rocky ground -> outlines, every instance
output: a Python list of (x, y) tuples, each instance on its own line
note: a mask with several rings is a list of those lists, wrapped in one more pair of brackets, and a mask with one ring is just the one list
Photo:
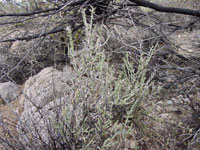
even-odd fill
[[(179, 70), (172, 71), (166, 69), (166, 74), (165, 83), (162, 80), (156, 83), (162, 87), (161, 92), (157, 96), (157, 98), (151, 99), (146, 103), (145, 103), (143, 107), (148, 109), (144, 110), (149, 114), (145, 123), (144, 130), (144, 134), (147, 134), (146, 138), (141, 140), (136, 137), (139, 149), (150, 150), (157, 150), (161, 149), (170, 150), (196, 150), (200, 149), (200, 141), (199, 139), (200, 135), (199, 131), (200, 127), (200, 84), (199, 75), (193, 78), (187, 77), (191, 80), (186, 79), (180, 82), (178, 80), (184, 73)], [(26, 99), (26, 97), (22, 98), (21, 92), (23, 91), (27, 95), (31, 95), (31, 91), (37, 91), (38, 87), (45, 89), (44, 94), (49, 99), (56, 95), (49, 95), (50, 88), (48, 83), (51, 83), (51, 78), (47, 78), (53, 74), (56, 74), (59, 81), (63, 79), (60, 78), (63, 77), (63, 72), (54, 70), (53, 68), (46, 68), (38, 74), (33, 77), (29, 78), (24, 84), (19, 86), (18, 90), (13, 92), (16, 92), (15, 100), (8, 104), (1, 100), (0, 110), (1, 118), (4, 121), (10, 123), (9, 127), (13, 133), (16, 133), (16, 129), (15, 129), (17, 122), (19, 116), (14, 113), (18, 113), (19, 115), (27, 113), (22, 109), (29, 109), (30, 109), (32, 104), (27, 104), (26, 108), (25, 108), (25, 104), (19, 102), (19, 99)], [(179, 46), (178, 52), (182, 55), (186, 57), (191, 56), (191, 59), (195, 57), (195, 62), (200, 62), (199, 51), (199, 39), (198, 35), (199, 31), (185, 31), (174, 35), (170, 38)], [(195, 69), (196, 65), (190, 64), (186, 64), (187, 68), (191, 68)], [(67, 86), (60, 86), (61, 84), (57, 83), (55, 84), (59, 84), (58, 91), (63, 89)], [(135, 146), (128, 145), (126, 149), (135, 149)], [(42, 109), (45, 107), (44, 100), (42, 106), (37, 105)], [(1, 129), (1, 136), (7, 135)], [(39, 93), (35, 92), (35, 100)], [(35, 83), (36, 88), (30, 84)], [(10, 96), (13, 94), (12, 89), (9, 95)], [(70, 74), (68, 70), (69, 77), (72, 74)], [(38, 104), (41, 102), (35, 102)], [(43, 109), (46, 110), (47, 108)]]

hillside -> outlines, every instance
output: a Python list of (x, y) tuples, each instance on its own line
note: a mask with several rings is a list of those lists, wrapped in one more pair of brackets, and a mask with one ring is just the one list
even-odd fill
[(147, 1), (143, 0), (117, 1), (104, 0), (100, 1), (73, 1), (69, 0), (63, 1), (33, 1), (29, 0), (18, 2), (1, 2), (0, 15), (0, 122), (0, 149), (5, 150), (38, 150), (117, 150), (196, 150), (200, 149), (200, 79), (200, 47), (199, 43), (200, 39), (199, 6), (199, 1), (173, 1), (165, 2)]

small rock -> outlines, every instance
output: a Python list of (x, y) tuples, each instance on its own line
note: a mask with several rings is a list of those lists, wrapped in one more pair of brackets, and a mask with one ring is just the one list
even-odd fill
[(155, 109), (156, 109), (156, 112), (160, 112), (164, 109), (160, 106), (158, 104)]
[(171, 98), (171, 101), (176, 102), (178, 100), (175, 98)]
[(189, 97), (189, 98), (194, 99), (195, 97), (195, 95), (194, 94), (190, 94)]
[(136, 150), (137, 148), (137, 142), (135, 141), (131, 141), (130, 146), (131, 149), (135, 149)]
[(19, 89), (17, 85), (11, 82), (7, 82), (5, 83), (0, 83), (0, 96), (3, 101), (5, 101), (2, 103), (9, 103), (14, 100), (16, 99), (19, 94), (19, 92), (18, 94)]
[(190, 103), (190, 99), (188, 98), (184, 98), (183, 101), (187, 103)]
[(163, 103), (164, 102), (160, 101), (155, 104), (159, 105), (163, 105)]
[(137, 149), (137, 142), (134, 140), (127, 140), (129, 141), (125, 141), (125, 148), (135, 150)]
[(180, 100), (184, 99), (183, 95), (179, 95), (177, 98)]
[(159, 115), (161, 116), (159, 117), (166, 119), (170, 116), (169, 115), (168, 113), (164, 113)]
[(0, 55), (0, 65), (5, 64), (6, 64), (6, 57), (4, 57)]
[(173, 104), (172, 100), (171, 100), (167, 101), (168, 106), (169, 105), (172, 105)]

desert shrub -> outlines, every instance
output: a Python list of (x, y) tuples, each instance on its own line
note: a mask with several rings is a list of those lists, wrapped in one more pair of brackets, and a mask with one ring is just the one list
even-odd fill
[[(64, 140), (69, 149), (120, 149), (125, 148), (124, 142), (128, 140), (131, 136), (133, 143), (136, 135), (134, 134), (138, 124), (142, 124), (142, 120), (138, 119), (143, 115), (141, 109), (146, 100), (153, 96), (158, 90), (158, 88), (154, 86), (151, 75), (148, 79), (146, 75), (148, 68), (148, 64), (155, 50), (151, 49), (148, 56), (141, 55), (137, 71), (133, 69), (132, 64), (129, 59), (129, 54), (127, 53), (123, 59), (123, 68), (118, 75), (115, 74), (114, 67), (108, 63), (109, 58), (107, 58), (101, 45), (101, 26), (93, 26), (92, 21), (92, 17), (89, 23), (86, 20), (83, 13), (83, 17), (85, 24), (85, 29), (86, 37), (84, 41), (85, 45), (83, 50), (81, 51), (78, 60), (76, 55), (73, 51), (73, 41), (71, 41), (71, 56), (72, 62), (75, 67), (75, 71), (78, 76), (77, 82), (72, 87), (74, 94), (73, 101), (75, 104), (73, 111), (74, 111), (73, 115), (69, 116), (67, 108), (63, 109), (64, 113), (59, 121), (55, 125), (56, 131), (60, 133), (63, 142)], [(82, 115), (76, 115), (76, 111), (82, 111)], [(70, 141), (71, 145), (66, 143)]]
[[(136, 70), (133, 66), (135, 65), (129, 55), (132, 52), (125, 52), (122, 59), (121, 69), (116, 71), (115, 65), (109, 62), (109, 58), (106, 54), (103, 46), (107, 40), (101, 35), (105, 25), (93, 25), (93, 15), (88, 20), (85, 16), (85, 14), (83, 10), (84, 31), (86, 36), (82, 40), (83, 48), (79, 51), (74, 51), (74, 39), (70, 28), (67, 28), (69, 39), (69, 43), (68, 47), (69, 51), (69, 56), (75, 73), (77, 78), (71, 86), (71, 95), (68, 97), (71, 105), (62, 106), (59, 111), (56, 112), (55, 118), (50, 120), (50, 124), (47, 124), (49, 131), (48, 133), (50, 138), (49, 141), (45, 141), (40, 137), (28, 131), (30, 136), (19, 135), (19, 141), (14, 139), (14, 144), (10, 144), (10, 141), (1, 139), (5, 147), (13, 149), (13, 145), (16, 145), (22, 149), (67, 149), (71, 150), (79, 149), (86, 150), (106, 149), (110, 150), (115, 149), (121, 149), (130, 147), (136, 149), (137, 147), (136, 135), (141, 129), (141, 125), (145, 126), (142, 119), (144, 114), (144, 110), (143, 106), (147, 100), (155, 95), (158, 91), (158, 87), (154, 86), (154, 83), (152, 82), (153, 74), (147, 76), (148, 65), (155, 50), (152, 47), (149, 52), (145, 54), (141, 53), (137, 65), (138, 65)], [(26, 138), (26, 143), (20, 141), (20, 139), (23, 139)], [(24, 130), (23, 126), (18, 130)], [(94, 10), (92, 8), (91, 15)]]

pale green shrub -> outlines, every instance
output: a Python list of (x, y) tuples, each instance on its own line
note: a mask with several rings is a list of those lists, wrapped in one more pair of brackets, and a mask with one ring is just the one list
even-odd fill
[[(55, 125), (57, 130), (65, 141), (66, 142), (72, 141), (72, 148), (85, 150), (92, 149), (96, 150), (97, 149), (123, 149), (123, 143), (128, 137), (132, 135), (135, 129), (134, 125), (140, 116), (140, 112), (138, 108), (142, 106), (148, 98), (152, 97), (158, 90), (152, 81), (153, 75), (147, 78), (146, 74), (148, 69), (148, 64), (153, 54), (154, 50), (152, 47), (148, 55), (141, 55), (137, 71), (134, 70), (132, 66), (133, 65), (129, 59), (129, 54), (127, 53), (124, 58), (124, 69), (120, 70), (117, 76), (113, 65), (108, 63), (109, 58), (106, 57), (102, 45), (101, 26), (93, 25), (93, 16), (90, 17), (89, 24), (83, 11), (83, 18), (85, 26), (85, 32), (84, 47), (78, 56), (75, 54), (72, 35), (70, 29), (68, 29), (69, 33), (70, 43), (69, 47), (70, 49), (70, 55), (78, 79), (72, 86), (74, 93), (73, 101), (76, 105), (74, 108), (74, 115), (71, 119), (69, 114), (67, 116), (67, 109), (62, 111), (66, 112), (62, 117), (66, 118)], [(79, 111), (85, 114), (83, 115), (75, 115)], [(67, 123), (68, 128), (65, 127)], [(73, 126), (69, 127), (71, 123)]]

